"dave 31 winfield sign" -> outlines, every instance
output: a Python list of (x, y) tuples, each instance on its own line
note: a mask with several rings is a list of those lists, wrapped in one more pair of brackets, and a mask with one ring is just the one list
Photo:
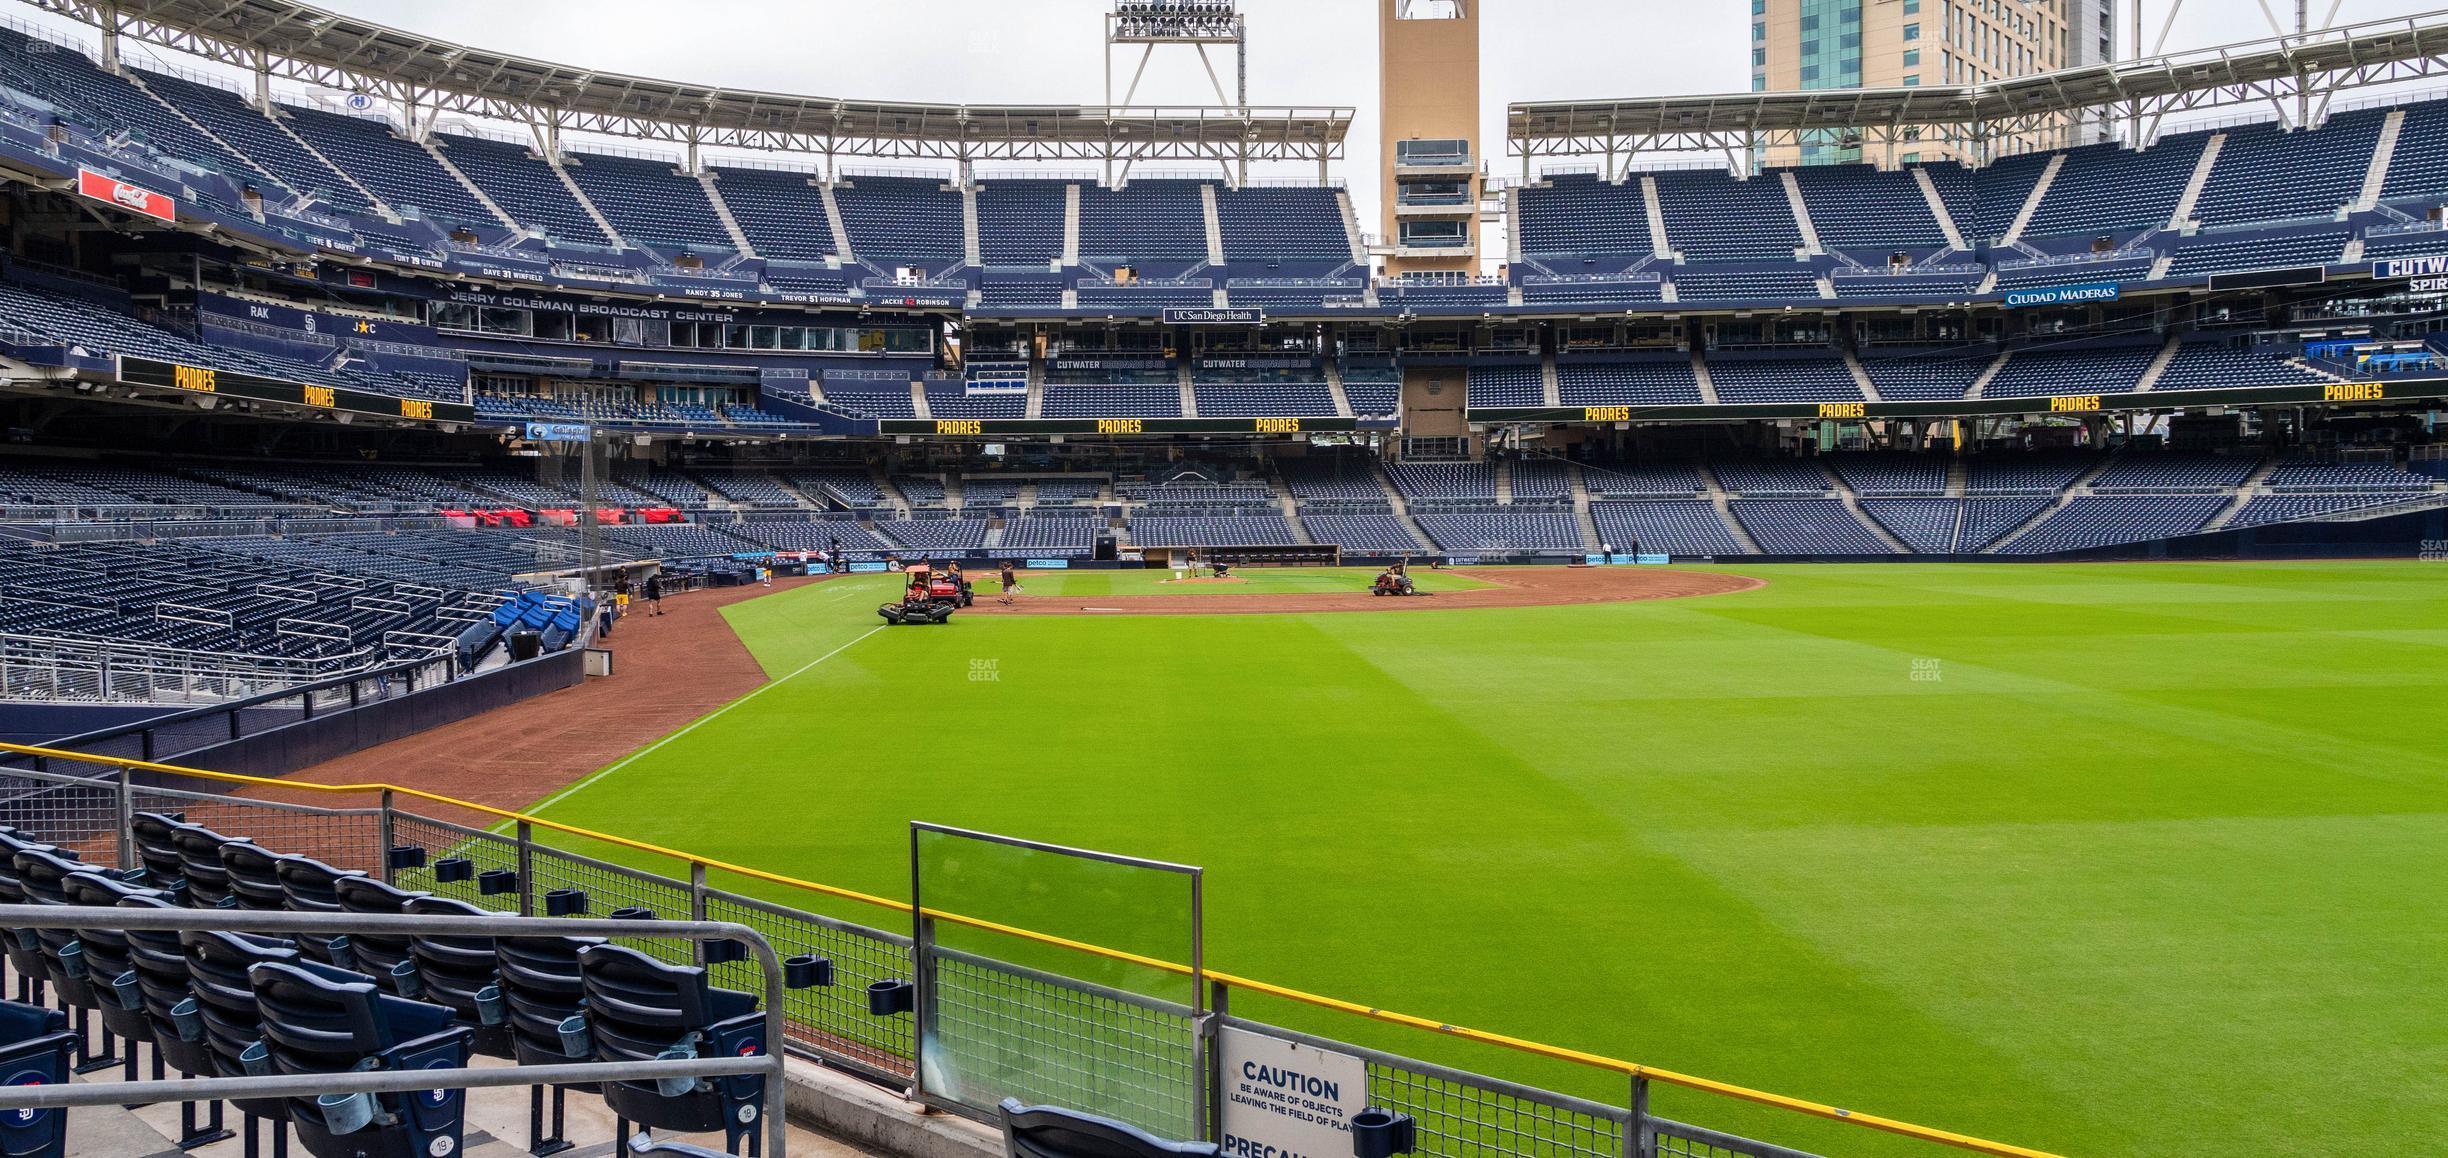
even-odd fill
[(121, 181), (91, 170), (80, 168), (78, 174), (78, 191), (84, 196), (165, 222), (175, 221), (175, 201), (170, 196)]

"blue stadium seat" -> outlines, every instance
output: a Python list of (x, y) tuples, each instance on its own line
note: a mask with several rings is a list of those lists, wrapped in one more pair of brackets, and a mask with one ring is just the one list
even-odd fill
[[(640, 1062), (681, 1055), (720, 1057), (754, 1056), (768, 1050), (765, 1021), (754, 994), (713, 987), (703, 967), (663, 964), (625, 945), (593, 944), (580, 951), (578, 961), (586, 999), (586, 1022), (596, 1061)], [(629, 1123), (683, 1133), (723, 1131), (728, 1152), (738, 1153), (744, 1141), (752, 1154), (763, 1125), (765, 1080), (754, 1074), (682, 1080), (676, 1092), (655, 1081), (604, 1082), (601, 1093), (617, 1118), (616, 1135), (625, 1146)]]
[[(294, 1075), (337, 1074), (370, 1070), (402, 1071), (467, 1067), (471, 1052), (471, 1032), (454, 1024), (451, 1009), (385, 994), (362, 974), (300, 962), (263, 962), (248, 971), (273, 1072)], [(289, 1099), (288, 1118), (308, 1152), (320, 1158), (368, 1158), (373, 1155), (451, 1155), (460, 1149), (464, 1131), (465, 1089), (441, 1088), (407, 1093), (340, 1095)]]

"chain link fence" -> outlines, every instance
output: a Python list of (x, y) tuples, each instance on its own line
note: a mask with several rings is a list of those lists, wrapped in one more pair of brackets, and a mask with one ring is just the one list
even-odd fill
[[(1213, 1031), (1225, 1027), (1359, 1058), (1366, 1065), (1368, 1103), (1415, 1119), (1420, 1153), (1445, 1158), (1812, 1158), (1798, 1151), (1650, 1115), (1641, 1079), (1627, 1078), (1631, 1108), (1588, 1101), (1216, 1012), (1201, 1019), (1185, 1006), (938, 945), (928, 946), (922, 980), (911, 937), (707, 886), (705, 863), (687, 862), (688, 879), (647, 872), (538, 843), (524, 821), (507, 833), (474, 828), (390, 807), (381, 794), (365, 793), (349, 807), (321, 807), (139, 782), (118, 768), (90, 776), (0, 770), (0, 823), (32, 839), (69, 847), (90, 863), (123, 868), (126, 816), (162, 811), (274, 850), (384, 877), (397, 885), (529, 917), (546, 911), (546, 895), (565, 888), (585, 894), (584, 913), (599, 918), (633, 907), (662, 918), (730, 921), (754, 927), (785, 958), (819, 958), (830, 976), (816, 987), (785, 991), (785, 1045), (791, 1052), (911, 1093), (952, 1112), (988, 1121), (1003, 1096), (1110, 1116), (1174, 1138), (1214, 1138), (1218, 1131)], [(925, 999), (904, 1012), (870, 1005), (870, 986), (921, 981)], [(751, 991), (764, 987), (758, 966), (745, 961), (711, 965), (717, 984)], [(634, 944), (669, 961), (694, 961), (700, 951), (690, 944), (639, 937)], [(392, 848), (419, 850), (421, 863), (393, 868)], [(470, 862), (449, 881), (440, 880), (439, 863), (454, 858)], [(1230, 994), (1217, 982), (1219, 1011)]]

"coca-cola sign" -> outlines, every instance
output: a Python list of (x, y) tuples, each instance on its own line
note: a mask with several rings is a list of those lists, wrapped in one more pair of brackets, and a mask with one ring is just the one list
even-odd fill
[(168, 195), (130, 184), (91, 170), (80, 168), (78, 174), (80, 194), (164, 222), (175, 221), (175, 200)]

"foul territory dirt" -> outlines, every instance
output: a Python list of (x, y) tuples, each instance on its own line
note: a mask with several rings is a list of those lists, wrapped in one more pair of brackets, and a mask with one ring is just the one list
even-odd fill
[(1089, 597), (1017, 594), (1006, 603), (1000, 596), (981, 593), (976, 604), (960, 614), (1202, 614), (1444, 610), (1621, 602), (1721, 594), (1757, 588), (1764, 581), (1744, 576), (1639, 567), (1540, 567), (1495, 571), (1472, 569), (1462, 573), (1491, 586), (1402, 597), (1373, 595), (1356, 584), (1350, 593), (1259, 594), (1221, 591), (1196, 595), (1108, 595)]
[[(715, 588), (666, 597), (660, 618), (640, 601), (601, 645), (613, 653), (615, 675), (526, 700), (295, 772), (286, 779), (327, 784), (392, 783), (502, 808), (523, 808), (764, 684), (766, 674), (719, 613), (727, 605), (822, 579), (782, 578), (773, 585)], [(421, 803), (415, 811), (462, 823), (490, 823), (490, 819)], [(263, 795), (305, 800), (306, 794), (273, 789)]]
[[(298, 771), (289, 780), (324, 784), (392, 783), (500, 808), (522, 809), (762, 685), (766, 675), (720, 614), (724, 606), (821, 579), (782, 579), (773, 587), (720, 588), (671, 596), (658, 619), (641, 607), (621, 621), (606, 645), (614, 654), (616, 673)], [(1069, 597), (1016, 595), (1008, 606), (985, 591), (947, 627), (908, 630), (957, 630), (962, 616), (985, 615), (1196, 614), (1444, 610), (1636, 601), (1719, 594), (1759, 587), (1762, 581), (1740, 576), (1651, 568), (1553, 568), (1468, 572), (1488, 587), (1411, 597), (1377, 597), (1366, 593), (1256, 594), (1227, 591), (1187, 595)], [(414, 810), (461, 823), (488, 824), (493, 818), (426, 803)], [(259, 789), (246, 794), (330, 804), (330, 797), (288, 789)], [(865, 601), (853, 601), (844, 614), (873, 615)]]

